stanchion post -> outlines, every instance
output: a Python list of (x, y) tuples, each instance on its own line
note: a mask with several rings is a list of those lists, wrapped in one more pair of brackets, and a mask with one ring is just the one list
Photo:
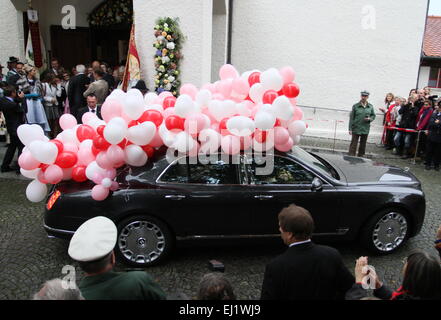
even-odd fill
[(416, 159), (418, 151), (420, 138), (421, 131), (422, 130), (418, 131), (417, 139), (416, 148), (413, 160), (412, 159), (412, 164), (415, 165), (416, 165)]

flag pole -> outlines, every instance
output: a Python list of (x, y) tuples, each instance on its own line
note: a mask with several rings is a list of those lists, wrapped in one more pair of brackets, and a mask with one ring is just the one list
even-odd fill
[(125, 68), (123, 80), (122, 89), (123, 91), (127, 92), (129, 79), (128, 80), (130, 73), (128, 69), (129, 69), (130, 51), (132, 40), (133, 42), (134, 30), (134, 23), (132, 23), (131, 31), (130, 34), (130, 38), (129, 42), (127, 55)]

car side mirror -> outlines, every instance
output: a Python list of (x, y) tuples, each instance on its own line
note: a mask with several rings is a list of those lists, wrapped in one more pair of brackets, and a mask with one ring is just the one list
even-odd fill
[(321, 192), (323, 189), (323, 184), (322, 180), (316, 177), (312, 180), (311, 191), (316, 192)]

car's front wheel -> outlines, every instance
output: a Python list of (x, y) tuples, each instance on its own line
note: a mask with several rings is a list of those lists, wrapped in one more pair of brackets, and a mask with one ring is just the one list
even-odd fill
[(116, 248), (117, 255), (127, 264), (138, 267), (147, 267), (158, 263), (165, 259), (172, 249), (174, 241), (172, 234), (167, 225), (155, 217), (139, 215), (141, 216), (134, 216), (124, 220), (118, 224), (118, 238)]
[(378, 254), (389, 254), (399, 249), (405, 242), (408, 239), (410, 231), (410, 220), (405, 214), (398, 210), (394, 209), (387, 209), (378, 213), (371, 218), (364, 227), (361, 233), (361, 241), (364, 246), (371, 251)]

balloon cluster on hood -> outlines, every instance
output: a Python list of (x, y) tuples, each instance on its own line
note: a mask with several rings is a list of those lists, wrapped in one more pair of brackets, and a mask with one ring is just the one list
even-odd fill
[(250, 71), (240, 75), (233, 66), (226, 64), (220, 70), (220, 81), (207, 84), (200, 89), (191, 84), (182, 85), (180, 95), (177, 99), (169, 92), (163, 92), (159, 96), (153, 92), (143, 96), (139, 90), (133, 89), (126, 93), (121, 90), (114, 90), (102, 106), (101, 112), (103, 120), (98, 119), (95, 113), (85, 113), (80, 126), (72, 115), (66, 114), (60, 118), (60, 125), (63, 130), (54, 140), (49, 140), (39, 125), (21, 125), (18, 130), (18, 136), (25, 146), (19, 160), (22, 175), (33, 180), (28, 186), (26, 192), (27, 198), (33, 202), (43, 201), (47, 195), (47, 184), (57, 184), (62, 181), (73, 180), (80, 183), (89, 180), (96, 184), (92, 191), (92, 198), (98, 201), (106, 200), (110, 192), (118, 189), (118, 184), (115, 180), (117, 169), (126, 165), (138, 167), (144, 166), (158, 148), (164, 145), (179, 152), (194, 156), (199, 153), (210, 154), (221, 150), (225, 153), (234, 155), (244, 150), (267, 151), (274, 148), (283, 152), (291, 150), (300, 140), (307, 127), (303, 120), (303, 112), (296, 104), (296, 98), (300, 92), (299, 86), (295, 83), (295, 73), (291, 67), (285, 67), (279, 70), (272, 68), (263, 72)]

